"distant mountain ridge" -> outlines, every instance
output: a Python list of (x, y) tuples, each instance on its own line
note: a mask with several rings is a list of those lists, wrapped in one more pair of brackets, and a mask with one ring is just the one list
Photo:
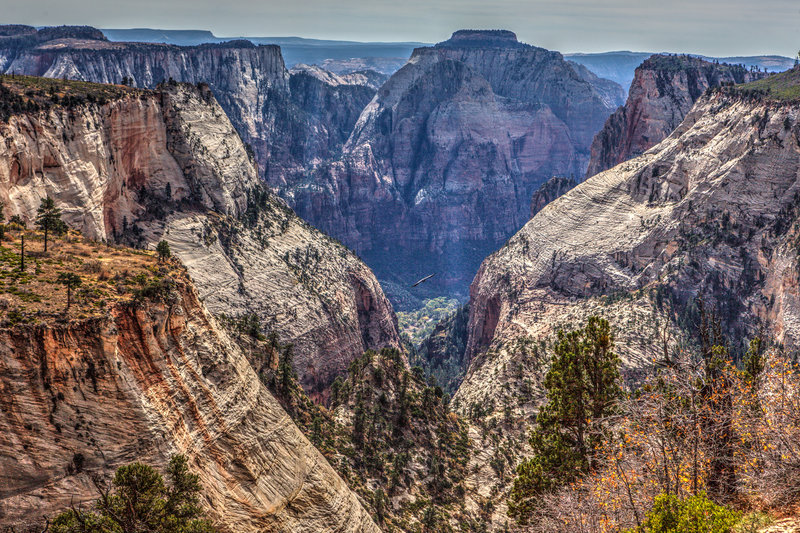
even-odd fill
[[(420, 42), (366, 42), (317, 39), (288, 36), (251, 36), (219, 37), (206, 30), (170, 30), (143, 28), (135, 29), (105, 29), (101, 30), (110, 41), (127, 42), (163, 43), (184, 46), (195, 46), (208, 43), (219, 43), (232, 40), (248, 40), (256, 44), (274, 44), (280, 46), (286, 65), (290, 68), (300, 63), (321, 65), (326, 61), (344, 62), (354, 59), (370, 62), (369, 67), (385, 74), (390, 74), (399, 69), (415, 48), (429, 44)], [(354, 70), (362, 70), (357, 66)]]
[(569, 62), (556, 52), (518, 42), (514, 33), (466, 30), (435, 46), (415, 49), (410, 61), (386, 82), (362, 112), (338, 160), (319, 166), (312, 178), (302, 175), (278, 188), (303, 218), (338, 238), (365, 258), (380, 278), (404, 285), (435, 272), (440, 273), (423, 287), (444, 294), (464, 293), (482, 258), (495, 249), (529, 219), (531, 194), (552, 175), (579, 176), (585, 171), (592, 137), (623, 98), (621, 87)]

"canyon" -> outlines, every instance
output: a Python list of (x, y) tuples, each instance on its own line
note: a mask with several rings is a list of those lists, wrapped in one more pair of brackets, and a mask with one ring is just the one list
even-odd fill
[[(652, 369), (671, 368), (673, 355), (692, 349), (702, 306), (719, 318), (735, 358), (757, 334), (792, 352), (800, 341), (800, 258), (800, 67), (774, 76), (686, 56), (652, 55), (637, 70), (624, 106), (622, 88), (557, 53), (522, 43), (510, 31), (456, 31), (449, 40), (419, 49), (393, 75), (339, 64), (286, 66), (279, 47), (240, 41), (184, 46), (110, 41), (95, 28), (1, 26), (0, 36), (0, 133), (0, 198), (8, 223), (0, 257), (0, 527), (41, 527), (42, 517), (93, 499), (117, 467), (138, 459), (162, 469), (173, 453), (185, 453), (204, 490), (203, 507), (221, 531), (361, 532), (438, 530), (503, 531), (514, 530), (506, 502), (520, 461), (533, 453), (528, 433), (546, 397), (544, 383), (558, 331), (574, 329), (596, 314), (612, 322), (625, 387)], [(425, 339), (402, 337), (388, 292), (403, 302), (444, 294), (465, 298)], [(43, 197), (52, 197), (70, 231), (43, 253), (32, 226)], [(71, 310), (51, 269), (79, 272), (84, 281)], [(17, 267), (19, 236), (25, 234), (29, 268)], [(149, 252), (161, 241), (168, 243), (172, 260)]]
[(387, 81), (359, 117), (339, 159), (317, 168), (312, 179), (288, 184), (281, 189), (301, 217), (346, 243), (364, 258), (380, 278), (403, 284), (437, 272), (425, 289), (463, 292), (481, 259), (499, 246), (528, 219), (530, 198), (538, 186), (554, 175), (582, 175), (586, 168), (592, 137), (621, 99), (621, 88), (565, 61), (560, 54), (520, 43), (512, 32), (459, 31), (448, 41), (416, 50), (407, 64)]
[(111, 42), (91, 28), (64, 28), (36, 31), (8, 28), (0, 39), (0, 71), (23, 74), (152, 87), (161, 81), (206, 82), (246, 144), (252, 148), (262, 179), (308, 222), (336, 238), (359, 254), (383, 281), (403, 285), (434, 272), (440, 273), (423, 290), (464, 295), (480, 262), (527, 221), (531, 194), (551, 176), (581, 176), (586, 170), (592, 138), (623, 98), (622, 88), (553, 52), (520, 43), (512, 32), (461, 31), (436, 46), (416, 49), (406, 65), (385, 82), (381, 74), (365, 71), (335, 74), (314, 66), (298, 65), (287, 71), (279, 47), (239, 41), (184, 47), (163, 44)]
[[(265, 329), (278, 333), (282, 341), (295, 344), (295, 365), (307, 390), (322, 390), (356, 357), (369, 348), (400, 347), (395, 315), (373, 273), (346, 248), (304, 223), (281, 200), (264, 190), (247, 150), (208, 87), (168, 83), (156, 91), (121, 88), (106, 104), (55, 105), (44, 111), (12, 115), (0, 128), (0, 201), (5, 202), (7, 216), (17, 215), (30, 222), (44, 194), (53, 197), (66, 223), (91, 238), (151, 247), (162, 238), (168, 241), (174, 253), (186, 264), (202, 299), (211, 312), (234, 317), (249, 313), (257, 314)], [(73, 83), (19, 77), (16, 82), (48, 96), (47, 84)], [(88, 85), (74, 82), (77, 91)], [(88, 84), (89, 90), (105, 87)]]

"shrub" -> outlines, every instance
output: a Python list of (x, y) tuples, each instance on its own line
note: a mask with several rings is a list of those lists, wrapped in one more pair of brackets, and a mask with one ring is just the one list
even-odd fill
[(661, 494), (656, 498), (641, 527), (629, 533), (730, 533), (734, 526), (739, 522), (740, 513), (723, 506), (718, 505), (708, 499), (705, 493), (701, 492), (697, 495), (681, 499), (673, 494)]

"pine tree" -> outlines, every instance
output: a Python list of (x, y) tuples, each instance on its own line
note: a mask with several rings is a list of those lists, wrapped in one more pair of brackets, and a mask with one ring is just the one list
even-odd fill
[(66, 310), (68, 311), (70, 307), (71, 303), (71, 293), (73, 288), (79, 286), (82, 280), (77, 274), (71, 272), (69, 273), (60, 273), (57, 280), (61, 284), (67, 286), (67, 299)]
[(204, 518), (200, 503), (201, 486), (197, 475), (190, 472), (186, 458), (178, 454), (171, 459), (167, 471), (167, 484), (157, 471), (148, 465), (136, 462), (119, 468), (114, 475), (111, 489), (102, 491), (92, 511), (85, 511), (79, 507), (63, 512), (53, 520), (49, 530), (55, 533), (108, 533), (142, 531), (157, 533), (213, 533), (215, 530), (210, 522)]
[(593, 452), (603, 441), (607, 431), (605, 417), (613, 413), (616, 401), (620, 395), (618, 357), (613, 351), (614, 339), (609, 323), (604, 318), (589, 317), (586, 327), (567, 333), (559, 331), (550, 368), (544, 382), (548, 402), (541, 408), (529, 440), (535, 455), (519, 465), (509, 501), (509, 515), (525, 524), (538, 496), (574, 479), (576, 475), (591, 470)]
[(44, 251), (47, 252), (48, 238), (48, 232), (57, 233), (63, 231), (63, 223), (61, 220), (61, 210), (56, 207), (52, 198), (48, 196), (42, 200), (37, 211), (36, 224), (44, 233)]
[(170, 247), (167, 241), (161, 240), (157, 245), (156, 250), (158, 257), (159, 262), (163, 262), (171, 257), (171, 252)]

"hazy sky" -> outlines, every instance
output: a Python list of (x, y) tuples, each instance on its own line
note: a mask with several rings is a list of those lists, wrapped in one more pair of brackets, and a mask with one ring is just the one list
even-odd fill
[(794, 56), (800, 48), (800, 0), (569, 0), (555, 1), (531, 0), (208, 0), (0, 0), (0, 14), (4, 22), (36, 25), (87, 24), (99, 27), (151, 27), (177, 29), (209, 29), (219, 36), (297, 36), (333, 39), (436, 42), (446, 39), (452, 31), (462, 28), (501, 28), (514, 30), (524, 42), (566, 52), (619, 50), (654, 51), (682, 51), (712, 55), (736, 55), (770, 53)]

